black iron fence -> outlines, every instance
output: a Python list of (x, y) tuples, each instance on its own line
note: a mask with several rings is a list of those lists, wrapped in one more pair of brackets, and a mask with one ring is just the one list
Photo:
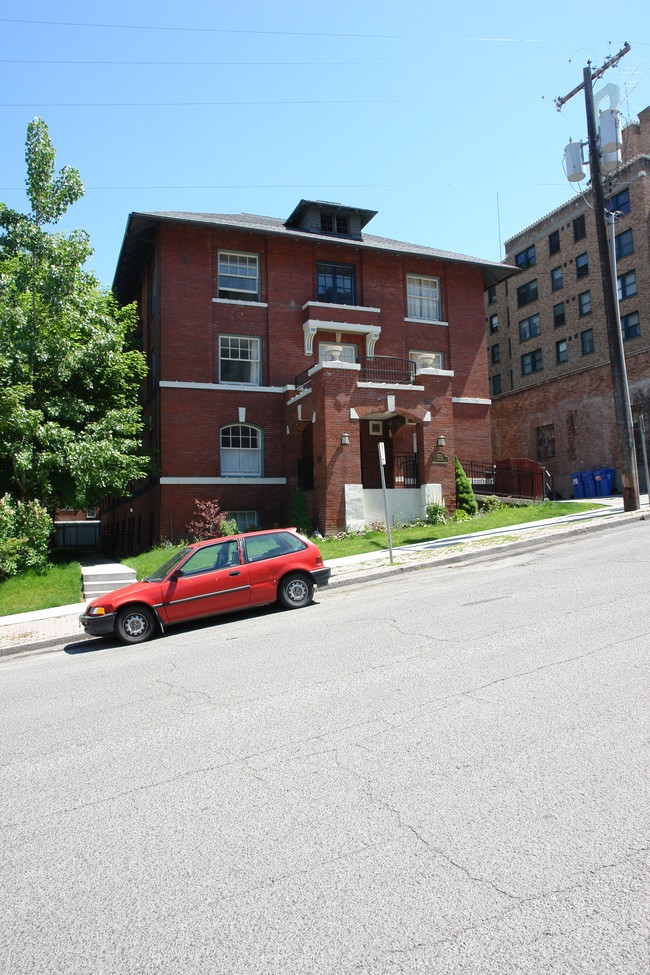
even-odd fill
[[(392, 463), (387, 463), (384, 473), (387, 488), (418, 488), (420, 484), (418, 469), (418, 459), (417, 454), (394, 454)], [(361, 462), (362, 484), (365, 489), (372, 489), (381, 488), (381, 476), (378, 452), (366, 452), (361, 454)]]
[(362, 356), (358, 358), (361, 366), (359, 380), (368, 382), (394, 383), (412, 385), (415, 379), (416, 369), (415, 363), (407, 359), (388, 356)]
[(309, 375), (309, 370), (314, 366), (310, 366), (295, 377), (294, 383), (295, 385), (296, 391), (311, 389), (311, 378)]
[(493, 494), (498, 496), (537, 501), (555, 497), (553, 476), (545, 469), (531, 462), (521, 466), (497, 463), (491, 464), (472, 461), (460, 461), (475, 493), (483, 495)]

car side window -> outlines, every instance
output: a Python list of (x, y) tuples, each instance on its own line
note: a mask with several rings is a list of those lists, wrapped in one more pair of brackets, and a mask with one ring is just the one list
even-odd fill
[(279, 532), (267, 534), (256, 534), (245, 539), (246, 557), (248, 562), (254, 562), (266, 559), (273, 558), (299, 551), (304, 550), (307, 546), (291, 533)]
[(182, 566), (182, 572), (183, 576), (218, 570), (240, 564), (238, 544), (236, 540), (230, 541), (204, 547), (196, 551)]

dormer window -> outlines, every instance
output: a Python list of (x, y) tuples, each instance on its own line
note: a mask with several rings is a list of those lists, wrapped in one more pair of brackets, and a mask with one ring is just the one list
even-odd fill
[(348, 236), (349, 232), (348, 220), (347, 217), (335, 216), (331, 214), (320, 214), (321, 232), (326, 233), (336, 233), (337, 235)]

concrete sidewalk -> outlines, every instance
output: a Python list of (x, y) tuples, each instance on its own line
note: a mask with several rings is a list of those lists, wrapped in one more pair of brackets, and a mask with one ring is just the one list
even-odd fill
[[(621, 497), (598, 499), (603, 509), (539, 522), (529, 522), (515, 527), (472, 533), (455, 537), (394, 548), (392, 565), (387, 550), (331, 560), (332, 574), (328, 590), (377, 580), (401, 573), (465, 561), (492, 558), (496, 555), (530, 550), (576, 537), (585, 532), (604, 531), (623, 523), (643, 520), (650, 515), (648, 508), (648, 496), (644, 494), (640, 511), (624, 513)], [(86, 602), (30, 613), (0, 617), (0, 657), (88, 640), (78, 620)]]

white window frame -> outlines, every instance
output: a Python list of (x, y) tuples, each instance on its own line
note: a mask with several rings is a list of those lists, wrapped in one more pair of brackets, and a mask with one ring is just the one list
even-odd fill
[[(261, 428), (249, 423), (233, 423), (226, 425), (220, 429), (219, 437), (220, 459), (220, 468), (222, 476), (259, 478), (263, 476), (263, 432)], [(232, 430), (248, 431), (248, 435), (243, 437), (239, 435), (240, 443), (232, 445)], [(245, 444), (246, 439), (256, 442), (255, 446), (249, 446)], [(230, 443), (224, 443), (224, 439), (231, 439)], [(254, 432), (255, 437), (250, 436)]]
[[(221, 334), (219, 338), (219, 382), (230, 385), (253, 386), (261, 386), (261, 340), (257, 337), (229, 334)], [(222, 372), (222, 364), (227, 362), (247, 362), (251, 364), (251, 379), (247, 380), (225, 378)], [(248, 358), (231, 354), (225, 355), (223, 347), (228, 344), (227, 352), (232, 353), (240, 343), (239, 351), (241, 351), (241, 344), (249, 343), (251, 354)]]
[[(407, 301), (407, 318), (435, 322), (442, 320), (440, 278), (436, 277), (412, 274), (407, 274), (406, 279)], [(431, 294), (426, 294), (427, 290), (431, 291)]]
[(237, 524), (237, 531), (241, 533), (246, 532), (259, 526), (259, 514), (257, 510), (235, 510), (227, 513), (228, 520), (235, 520)]
[[(225, 250), (219, 250), (217, 257), (217, 295), (222, 300), (248, 301), (260, 302), (260, 262), (259, 255), (254, 253)], [(231, 278), (240, 279), (244, 282), (253, 280), (252, 275), (245, 273), (238, 273), (238, 268), (255, 266), (255, 290), (243, 287), (232, 287), (222, 286), (222, 276)], [(227, 269), (222, 273), (222, 259), (227, 262)], [(233, 258), (233, 267), (231, 270), (230, 263)]]

